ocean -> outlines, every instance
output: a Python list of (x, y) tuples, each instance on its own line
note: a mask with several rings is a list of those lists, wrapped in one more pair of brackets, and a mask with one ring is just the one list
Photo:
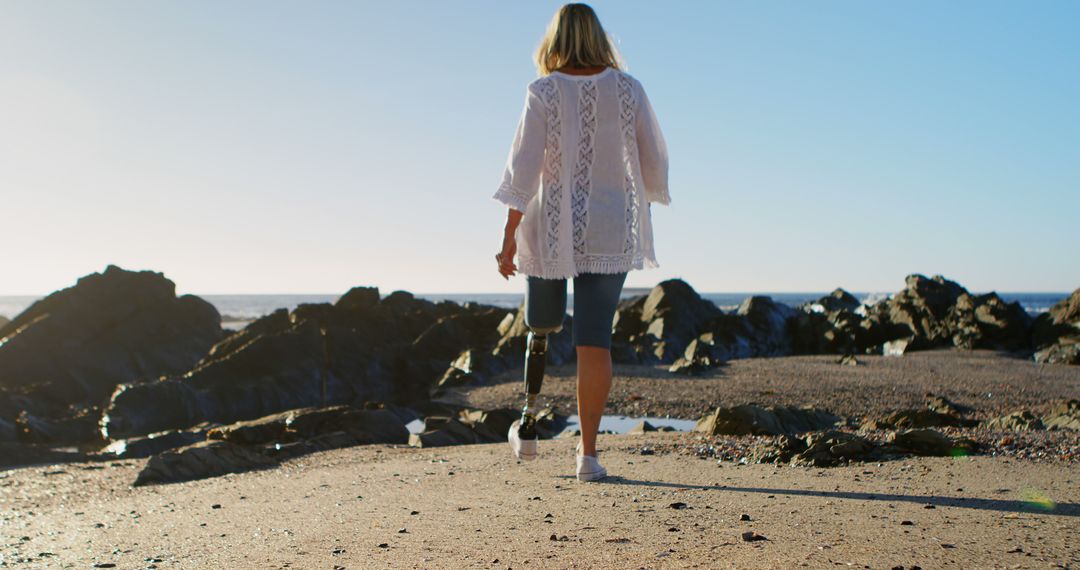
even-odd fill
[[(224, 328), (239, 329), (258, 317), (268, 314), (279, 308), (293, 309), (302, 303), (334, 303), (341, 294), (262, 294), (248, 295), (242, 294), (220, 295), (198, 295), (214, 305), (222, 315)], [(753, 295), (766, 295), (778, 302), (796, 306), (806, 301), (818, 299), (829, 292), (806, 292), (802, 293), (782, 292), (731, 292), (727, 293), (701, 293), (702, 297), (711, 301), (724, 311), (734, 310), (746, 298)], [(517, 307), (523, 302), (523, 294), (464, 293), (460, 294), (417, 293), (417, 297), (433, 301), (450, 300), (458, 303), (473, 302), (512, 309)], [(1007, 302), (1018, 301), (1027, 312), (1034, 315), (1046, 311), (1057, 302), (1067, 297), (1071, 293), (998, 292), (999, 296)], [(13, 318), (43, 296), (0, 296), (0, 316)], [(861, 301), (871, 303), (889, 296), (893, 292), (850, 292)], [(649, 288), (626, 288), (623, 292), (623, 298), (649, 293)], [(568, 294), (568, 312), (573, 314), (573, 293)]]

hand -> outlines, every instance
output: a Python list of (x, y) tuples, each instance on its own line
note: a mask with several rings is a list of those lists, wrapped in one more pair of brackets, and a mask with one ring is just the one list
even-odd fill
[(504, 235), (502, 251), (496, 254), (495, 257), (498, 264), (498, 271), (504, 278), (508, 280), (510, 276), (514, 275), (517, 268), (513, 262), (513, 258), (516, 253), (516, 237), (511, 233)]

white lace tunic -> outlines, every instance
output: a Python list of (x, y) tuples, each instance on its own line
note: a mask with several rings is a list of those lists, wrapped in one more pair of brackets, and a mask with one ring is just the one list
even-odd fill
[(516, 233), (519, 273), (547, 278), (570, 278), (582, 273), (611, 273), (658, 267), (654, 251), (650, 203), (669, 204), (667, 148), (655, 114), (640, 82), (629, 74), (609, 67), (597, 74), (581, 76), (555, 72), (528, 83), (525, 104), (509, 154), (503, 178), (492, 198), (524, 214)]

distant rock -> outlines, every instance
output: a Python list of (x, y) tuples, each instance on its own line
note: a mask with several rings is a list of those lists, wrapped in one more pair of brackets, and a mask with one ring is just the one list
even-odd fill
[(654, 432), (658, 431), (657, 427), (653, 426), (650, 422), (643, 420), (626, 432), (628, 434), (642, 434), (650, 432)]
[(1076, 289), (1070, 296), (1055, 304), (1049, 311), (1038, 316), (1032, 327), (1032, 342), (1036, 350), (1033, 358), (1038, 363), (1080, 365), (1080, 289)]
[(940, 275), (929, 278), (919, 273), (906, 276), (904, 289), (868, 308), (860, 326), (864, 330), (858, 335), (858, 349), (871, 352), (877, 346), (883, 354), (900, 355), (910, 351), (949, 346), (970, 349), (980, 348), (1013, 351), (1029, 349), (1032, 320), (1018, 302), (1006, 303), (994, 292), (973, 296), (963, 286)]
[(698, 421), (693, 431), (714, 435), (772, 435), (793, 434), (830, 428), (840, 421), (839, 417), (829, 412), (808, 408), (799, 408), (780, 406), (764, 407), (753, 404), (749, 404), (725, 408), (718, 408)]
[(0, 315), (0, 330), (12, 320), (3, 315)]
[[(156, 271), (128, 271), (110, 264), (104, 272), (83, 276), (73, 286), (55, 292), (36, 302), (8, 323), (0, 326), (0, 417), (12, 421), (20, 412), (27, 411), (28, 425), (74, 425), (93, 406), (104, 406), (117, 385), (150, 382), (163, 375), (182, 373), (190, 369), (223, 335), (217, 310), (207, 302), (193, 295), (176, 296), (174, 283)], [(72, 441), (93, 437), (89, 432), (43, 429), (32, 433), (36, 441), (51, 434)], [(92, 421), (84, 426), (97, 431)]]

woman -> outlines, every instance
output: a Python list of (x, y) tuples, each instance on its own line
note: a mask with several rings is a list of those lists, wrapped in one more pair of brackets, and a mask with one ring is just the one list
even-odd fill
[[(511, 146), (503, 179), (493, 198), (509, 207), (501, 252), (496, 255), (500, 273), (506, 280), (518, 271), (526, 275), (525, 322), (529, 330), (526, 370), (528, 396), (522, 420), (515, 422), (508, 436), (516, 456), (527, 459), (535, 458), (535, 436), (531, 430), (532, 408), (541, 378), (546, 334), (560, 330), (566, 310), (566, 281), (574, 279), (573, 339), (577, 355), (577, 392), (581, 437), (577, 450), (577, 479), (589, 481), (606, 477), (606, 469), (597, 461), (596, 436), (611, 384), (612, 370), (610, 351), (613, 319), (626, 275), (629, 270), (659, 267), (654, 254), (650, 203), (669, 204), (667, 148), (654, 112), (640, 82), (623, 70), (622, 61), (591, 7), (581, 3), (562, 6), (551, 21), (535, 55), (540, 77), (528, 83), (525, 105)], [(539, 378), (530, 381), (530, 373), (539, 368)]]

